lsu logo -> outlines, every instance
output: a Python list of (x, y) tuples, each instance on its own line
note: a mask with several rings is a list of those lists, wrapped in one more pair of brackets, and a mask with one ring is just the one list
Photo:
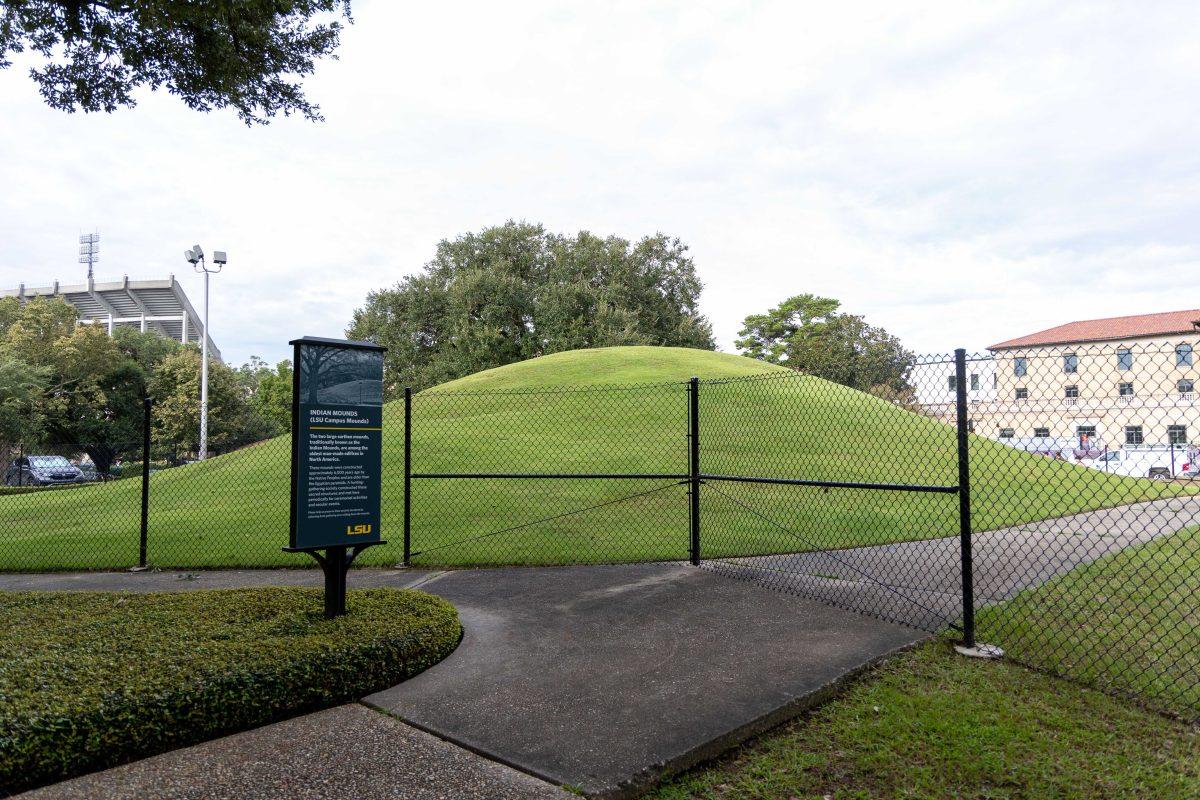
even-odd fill
[(358, 524), (360, 525), (347, 526), (346, 531), (346, 535), (350, 536), (357, 535), (363, 535), (371, 533), (373, 527), (369, 524)]

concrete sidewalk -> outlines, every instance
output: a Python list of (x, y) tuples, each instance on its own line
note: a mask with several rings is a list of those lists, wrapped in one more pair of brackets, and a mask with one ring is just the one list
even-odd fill
[(426, 734), (361, 704), (350, 704), (188, 747), (60, 783), (20, 795), (23, 800), (226, 800), (439, 800), (466, 798), (481, 800), (568, 800), (570, 795), (556, 787)]
[(593, 796), (620, 797), (712, 756), (824, 699), (836, 683), (881, 657), (926, 637), (917, 631), (726, 578), (683, 564), (460, 571), (445, 573), (420, 587), (449, 599), (458, 609), (466, 630), (462, 644), (446, 661), (398, 686), (364, 699), (408, 722), (495, 759)]
[[(535, 776), (599, 796), (621, 796), (689, 766), (820, 701), (838, 681), (887, 654), (926, 637), (915, 630), (762, 587), (767, 579), (781, 588), (936, 629), (956, 618), (961, 603), (956, 538), (875, 547), (708, 562), (709, 570), (678, 564), (436, 571), (352, 570), (351, 586), (416, 587), (445, 597), (457, 606), (465, 627), (464, 641), (448, 659), (404, 684), (368, 697), (365, 702), (448, 741)], [(998, 601), (1098, 557), (1175, 532), (1200, 517), (1200, 498), (1179, 498), (1096, 512), (975, 535), (978, 601)], [(321, 585), (318, 571), (244, 571), (181, 573), (91, 573), (0, 576), (0, 589), (182, 590), (252, 585)], [(193, 754), (204, 764), (209, 744), (168, 754), (192, 780), (214, 792), (179, 796), (230, 796), (220, 771), (184, 768)], [(293, 763), (281, 759), (248, 767), (255, 780), (289, 781)], [(134, 765), (87, 778), (117, 791), (139, 775)], [(722, 567), (762, 574), (761, 581), (733, 581), (714, 572)], [(383, 760), (406, 761), (408, 745), (400, 743)], [(315, 732), (300, 726), (294, 746), (304, 749)], [(238, 768), (238, 751), (212, 749)]]
[[(939, 630), (962, 617), (962, 579), (959, 537), (953, 537), (847, 549), (732, 558), (704, 562), (708, 569), (778, 589), (879, 615), (927, 630)], [(975, 607), (1002, 602), (1084, 564), (1183, 530), (1200, 522), (1200, 497), (1185, 496), (1110, 508), (973, 534)]]
[[(446, 597), (457, 606), (465, 628), (464, 641), (448, 659), (401, 685), (369, 697), (366, 702), (440, 738), (547, 781), (607, 797), (627, 795), (669, 773), (679, 771), (793, 715), (824, 698), (838, 681), (889, 653), (925, 637), (914, 630), (726, 578), (683, 564), (472, 570), (435, 573), (389, 570), (353, 570), (351, 586), (415, 587)], [(293, 787), (297, 762), (285, 755), (271, 759), (257, 744), (244, 753), (232, 745), (207, 743), (82, 779), (90, 796), (233, 797), (242, 773), (250, 796), (271, 782)], [(267, 584), (320, 585), (319, 571), (217, 571), (192, 573), (109, 573), (0, 576), (0, 589), (45, 589), (165, 591)], [(281, 735), (269, 728), (240, 735), (254, 742), (284, 739), (303, 752), (320, 749), (319, 727), (294, 725)], [(401, 739), (379, 768), (395, 781), (414, 781), (396, 770), (414, 757)], [(423, 777), (456, 767), (431, 760)], [(498, 787), (499, 794), (445, 794), (449, 797), (506, 797), (508, 788)], [(215, 759), (229, 762), (221, 769), (204, 767)], [(337, 772), (322, 773), (322, 780), (335, 781)]]

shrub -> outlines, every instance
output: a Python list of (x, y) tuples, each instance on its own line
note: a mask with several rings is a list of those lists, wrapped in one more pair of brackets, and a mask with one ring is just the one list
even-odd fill
[(105, 767), (359, 697), (403, 681), (445, 657), (457, 644), (462, 633), (455, 609), (446, 601), (420, 592), (383, 589), (350, 591), (346, 617), (324, 620), (320, 589), (261, 588), (171, 593), (52, 593), (20, 592), (0, 594), (0, 792), (15, 791)]

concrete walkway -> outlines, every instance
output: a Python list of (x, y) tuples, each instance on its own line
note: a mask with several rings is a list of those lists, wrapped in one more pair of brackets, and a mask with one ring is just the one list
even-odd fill
[[(822, 600), (935, 632), (962, 618), (962, 579), (959, 537), (953, 537), (859, 548), (725, 559), (705, 563), (716, 572), (749, 579), (776, 589)], [(1200, 523), (1200, 497), (1177, 497), (1077, 514), (973, 535), (975, 607), (1001, 602), (1081, 565)]]
[[(344, 748), (358, 724), (379, 742), (376, 772), (390, 783), (392, 794), (359, 790), (352, 772), (299, 757), (326, 747), (319, 714), (157, 757), (45, 790), (44, 796), (174, 797), (293, 796), (434, 797), (420, 792), (460, 779), (470, 787), (452, 797), (540, 797), (551, 788), (535, 781), (527, 785), (475, 753), (553, 783), (608, 797), (628, 795), (668, 773), (683, 769), (818, 702), (838, 681), (889, 653), (924, 638), (917, 630), (830, 606), (827, 602), (888, 614), (917, 627), (940, 627), (961, 606), (956, 538), (877, 547), (710, 562), (704, 570), (681, 564), (440, 571), (355, 570), (351, 586), (415, 587), (446, 597), (458, 607), (466, 631), (463, 643), (448, 659), (404, 684), (366, 698), (365, 703), (439, 737), (429, 741), (381, 714), (353, 706)], [(975, 535), (979, 602), (999, 601), (1087, 561), (1180, 530), (1200, 518), (1200, 499), (1180, 497)], [(163, 591), (253, 585), (320, 585), (318, 571), (292, 571), (0, 575), (0, 589)], [(297, 764), (308, 764), (331, 794), (295, 794)], [(432, 740), (452, 749), (440, 759), (418, 749)], [(808, 600), (763, 588), (763, 582), (826, 601)], [(733, 582), (716, 572), (724, 568), (756, 579)]]
[(556, 787), (466, 751), (359, 704), (350, 704), (192, 746), (19, 795), (24, 800), (247, 800), (443, 800), (458, 798), (485, 800), (568, 800), (570, 795)]
[[(413, 587), (443, 596), (456, 605), (465, 628), (464, 641), (448, 659), (403, 684), (365, 699), (366, 703), (451, 743), (555, 784), (606, 797), (626, 796), (667, 774), (681, 770), (787, 718), (823, 699), (838, 681), (884, 656), (924, 637), (918, 631), (719, 576), (684, 564), (473, 570), (428, 573), (390, 570), (353, 570), (351, 585)], [(272, 760), (258, 744), (244, 752), (234, 745), (207, 743), (80, 779), (93, 796), (225, 797), (244, 771), (250, 796), (273, 781), (292, 787), (298, 762), (283, 754)], [(216, 571), (192, 573), (103, 573), (0, 576), (0, 589), (169, 591), (265, 584), (320, 585), (317, 571)], [(240, 735), (255, 743), (286, 740), (304, 753), (320, 745), (309, 741), (319, 726), (295, 729), (270, 727)], [(449, 797), (508, 797), (508, 785), (495, 787), (496, 794), (445, 794)], [(432, 759), (425, 768), (425, 775), (458, 768)], [(388, 759), (407, 763), (413, 756), (399, 744)], [(228, 761), (223, 769), (205, 769), (215, 758)], [(393, 781), (413, 781), (391, 766)]]

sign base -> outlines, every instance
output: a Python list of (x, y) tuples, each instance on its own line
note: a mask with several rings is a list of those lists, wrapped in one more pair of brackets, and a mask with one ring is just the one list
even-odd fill
[(286, 547), (281, 549), (285, 552), (302, 552), (311, 555), (321, 566), (324, 576), (324, 613), (326, 618), (330, 619), (346, 614), (347, 571), (358, 555), (368, 547), (387, 542), (377, 541), (351, 546), (339, 546), (323, 548), (324, 554), (320, 553), (321, 548), (310, 549)]

